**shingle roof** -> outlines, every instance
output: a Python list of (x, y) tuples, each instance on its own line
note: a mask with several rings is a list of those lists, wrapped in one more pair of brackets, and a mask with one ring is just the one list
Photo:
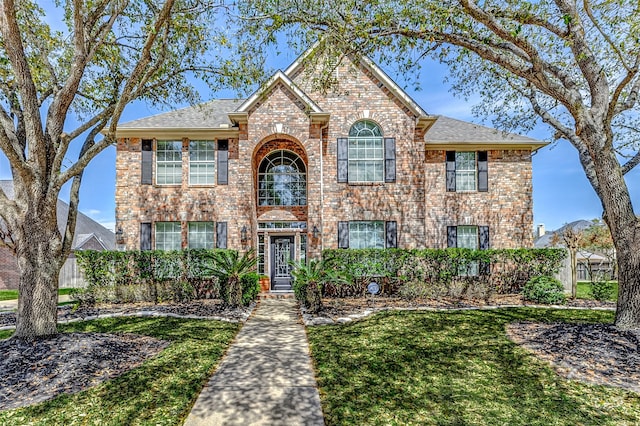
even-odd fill
[(555, 234), (560, 235), (567, 229), (572, 228), (578, 231), (586, 229), (593, 225), (593, 221), (582, 220), (579, 220), (566, 224), (560, 228), (554, 231), (550, 231), (539, 237), (534, 241), (534, 247), (537, 248), (553, 247), (552, 241)]
[(460, 143), (501, 144), (510, 145), (514, 144), (537, 145), (543, 146), (547, 143), (532, 138), (502, 131), (476, 124), (440, 115), (435, 122), (425, 134), (425, 141), (428, 145), (431, 143), (435, 144), (444, 143)]
[[(78, 212), (72, 250), (79, 247), (87, 240), (87, 234), (93, 234), (102, 243), (107, 250), (111, 250), (115, 249), (115, 234), (100, 224), (81, 212)], [(62, 200), (58, 200), (57, 205), (57, 213), (58, 227), (61, 233), (64, 232), (64, 228), (69, 210), (69, 205)], [(0, 180), (0, 188), (4, 191), (8, 198), (14, 198), (13, 182), (10, 180)]]
[(224, 127), (220, 125), (231, 125), (228, 114), (233, 111), (244, 102), (244, 100), (228, 99), (216, 99), (204, 103), (135, 120), (119, 124), (117, 130), (155, 128), (176, 129), (190, 128), (207, 129), (215, 129)]

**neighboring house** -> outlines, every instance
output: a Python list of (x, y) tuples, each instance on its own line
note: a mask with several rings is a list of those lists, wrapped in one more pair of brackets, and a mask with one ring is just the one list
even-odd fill
[(259, 272), (270, 277), (272, 289), (291, 289), (290, 261), (319, 257), (323, 249), (336, 248), (434, 247), (509, 248), (532, 246), (532, 153), (546, 143), (442, 116), (429, 115), (373, 62), (365, 59), (345, 63), (335, 70), (336, 86), (326, 93), (314, 89), (314, 70), (305, 68), (305, 54), (284, 71), (277, 71), (267, 83), (246, 100), (214, 100), (195, 106), (120, 124), (117, 130), (116, 226), (120, 249), (174, 249), (206, 247), (242, 249), (255, 248), (259, 258)]
[[(84, 283), (82, 276), (76, 265), (74, 250), (115, 250), (115, 234), (79, 211), (77, 219), (74, 240), (72, 246), (72, 252), (62, 268), (59, 278), (59, 287), (82, 287)], [(0, 247), (0, 289), (17, 289), (19, 282), (19, 273), (16, 261), (11, 250), (5, 247)], [(58, 199), (57, 208), (57, 219), (60, 232), (64, 231), (70, 205)], [(13, 182), (9, 180), (0, 180), (0, 189), (10, 198), (14, 197)]]
[[(602, 279), (615, 279), (614, 265), (610, 256), (606, 256), (602, 253), (598, 253), (585, 250), (578, 250), (576, 253), (577, 281), (591, 281), (593, 274), (593, 279), (597, 280)], [(539, 226), (537, 236), (534, 242), (534, 248), (559, 247), (563, 247), (563, 242), (561, 236), (565, 230), (571, 228), (578, 232), (585, 230), (592, 226), (595, 222), (584, 220), (578, 220), (565, 225), (555, 231), (545, 232), (544, 227)]]

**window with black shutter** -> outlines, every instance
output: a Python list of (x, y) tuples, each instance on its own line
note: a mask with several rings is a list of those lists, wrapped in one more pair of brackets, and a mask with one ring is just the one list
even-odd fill
[(478, 151), (478, 165), (477, 163), (478, 170), (478, 192), (488, 192), (488, 158), (487, 151)]
[(349, 249), (349, 222), (343, 221), (338, 222), (338, 248), (345, 249)]
[(447, 226), (447, 247), (450, 248), (456, 248), (457, 246), (457, 226)]
[(229, 148), (228, 140), (217, 140), (218, 157), (218, 161), (217, 168), (218, 166), (217, 180), (219, 185), (228, 185), (228, 146)]
[(397, 222), (393, 221), (387, 221), (385, 225), (386, 243), (386, 248), (398, 248), (397, 241)]
[(225, 249), (227, 248), (227, 222), (216, 222), (216, 248)]
[(149, 139), (142, 139), (141, 148), (141, 184), (145, 185), (152, 184), (152, 173), (153, 167), (152, 160), (153, 140)]
[(450, 192), (456, 192), (456, 168), (455, 155), (455, 151), (446, 151), (446, 190)]
[(140, 250), (151, 250), (151, 223), (146, 222), (144, 223), (140, 223)]
[(385, 152), (385, 182), (390, 183), (396, 181), (396, 142), (395, 138), (384, 138)]
[[(490, 244), (489, 227), (487, 226), (478, 226), (479, 240), (479, 250), (487, 250), (490, 248)], [(479, 267), (479, 273), (482, 275), (488, 275), (490, 272), (490, 262), (480, 262)]]
[(337, 138), (337, 182), (342, 183), (348, 182), (348, 138)]

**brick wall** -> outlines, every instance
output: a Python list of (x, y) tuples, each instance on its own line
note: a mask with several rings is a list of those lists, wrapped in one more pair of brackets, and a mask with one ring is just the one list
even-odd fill
[(19, 273), (16, 260), (11, 251), (5, 247), (0, 247), (0, 289), (17, 289), (19, 285)]
[[(529, 151), (489, 151), (489, 193), (446, 193), (444, 151), (425, 151), (423, 131), (415, 128), (416, 118), (369, 71), (346, 63), (335, 71), (340, 84), (328, 93), (317, 92), (311, 85), (314, 76), (301, 72), (291, 78), (331, 117), (327, 127), (312, 123), (307, 113), (308, 108), (283, 85), (277, 85), (269, 92), (264, 94), (248, 115), (248, 122), (240, 124), (237, 139), (229, 139), (229, 185), (195, 186), (188, 185), (188, 139), (183, 140), (183, 183), (175, 186), (140, 185), (141, 139), (120, 139), (117, 144), (116, 215), (118, 226), (123, 228), (126, 248), (139, 248), (139, 222), (180, 221), (183, 226), (183, 245), (186, 245), (186, 223), (190, 221), (223, 221), (228, 223), (228, 248), (240, 248), (240, 230), (244, 225), (251, 229), (251, 245), (256, 246), (257, 220), (272, 220), (277, 217), (307, 221), (309, 231), (315, 226), (320, 230), (321, 238), (309, 240), (308, 252), (310, 257), (318, 256), (322, 248), (337, 248), (337, 223), (344, 220), (371, 220), (396, 221), (398, 226), (398, 246), (404, 248), (446, 246), (446, 225), (490, 225), (492, 247), (509, 247), (530, 246), (532, 237), (531, 161)], [(360, 119), (372, 120), (380, 126), (384, 136), (396, 138), (396, 182), (360, 185), (337, 182), (337, 138), (347, 136), (352, 125)], [(307, 165), (307, 207), (256, 207), (257, 168), (262, 158), (274, 149), (286, 149), (298, 153)]]

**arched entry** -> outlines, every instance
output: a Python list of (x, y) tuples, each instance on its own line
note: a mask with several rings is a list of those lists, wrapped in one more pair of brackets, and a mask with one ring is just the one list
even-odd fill
[(304, 261), (306, 257), (307, 235), (307, 157), (303, 146), (298, 141), (278, 138), (264, 142), (255, 149), (253, 158), (254, 172), (257, 233), (258, 270), (260, 274), (266, 275), (270, 278), (271, 290), (290, 291), (292, 287), (291, 266), (292, 261)]

